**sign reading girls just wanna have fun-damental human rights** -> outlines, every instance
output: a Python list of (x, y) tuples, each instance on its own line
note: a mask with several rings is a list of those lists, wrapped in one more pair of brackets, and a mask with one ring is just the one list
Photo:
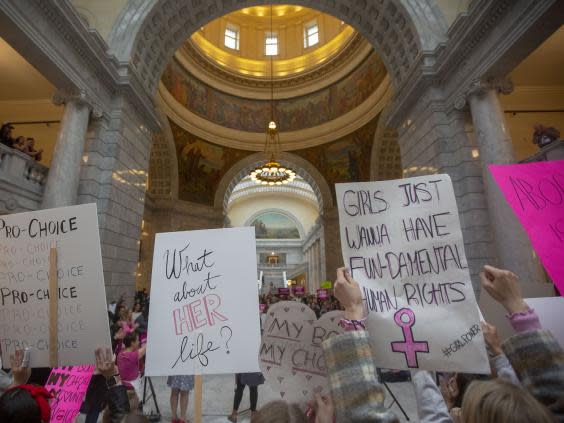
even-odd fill
[(370, 336), (376, 365), (383, 368), (400, 369), (418, 369), (486, 373), (490, 372), (483, 336), (481, 332), (478, 309), (468, 269), (453, 187), (449, 175), (431, 175), (399, 180), (336, 184), (342, 249), (345, 265), (361, 286), (368, 314), (367, 326)]

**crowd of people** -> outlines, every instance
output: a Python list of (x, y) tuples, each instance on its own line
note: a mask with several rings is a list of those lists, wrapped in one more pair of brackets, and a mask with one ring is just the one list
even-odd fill
[(342, 307), (337, 298), (330, 292), (328, 293), (327, 297), (322, 298), (314, 294), (296, 295), (291, 293), (287, 295), (285, 294), (278, 294), (274, 289), (270, 289), (270, 292), (259, 296), (259, 302), (264, 305), (263, 313), (267, 313), (270, 306), (281, 301), (292, 301), (301, 302), (309, 306), (316, 314), (317, 318), (330, 311), (338, 310), (342, 310)]
[(35, 149), (35, 139), (31, 137), (19, 136), (15, 137), (13, 134), (14, 126), (9, 123), (4, 123), (0, 129), (0, 143), (6, 146), (19, 151), (39, 162), (42, 159), (43, 149)]
[[(497, 335), (496, 327), (482, 321), (483, 334), (490, 354), (491, 376), (456, 373), (439, 373), (437, 380), (430, 371), (411, 370), (419, 421), (423, 423), (539, 423), (564, 422), (564, 351), (549, 331), (543, 330), (536, 312), (523, 300), (517, 275), (509, 271), (485, 266), (481, 275), (482, 287), (506, 310), (508, 319), (517, 334), (502, 342)], [(250, 387), (252, 407), (251, 423), (274, 423), (399, 422), (396, 415), (384, 405), (385, 393), (372, 359), (379, 352), (372, 349), (364, 323), (366, 314), (359, 285), (353, 280), (346, 269), (340, 267), (334, 287), (334, 298), (328, 302), (344, 309), (344, 317), (341, 323), (346, 332), (328, 339), (322, 344), (331, 392), (329, 396), (314, 395), (306, 408), (280, 400), (268, 403), (256, 410), (257, 387), (265, 381), (260, 373), (236, 375), (234, 406), (228, 420), (237, 422), (237, 413), (245, 385)], [(99, 412), (104, 408), (103, 422), (148, 422), (139, 410), (136, 384), (142, 372), (148, 314), (148, 297), (142, 293), (131, 311), (121, 301), (110, 314), (114, 351), (99, 349), (95, 352), (97, 369), (86, 396), (85, 405), (88, 422), (97, 420), (98, 414), (90, 416), (90, 412)], [(5, 423), (48, 423), (50, 410), (49, 403), (50, 393), (40, 386), (28, 384), (30, 369), (22, 365), (23, 350), (11, 357), (12, 381), (0, 398), (0, 422)], [(191, 376), (175, 376), (169, 378), (174, 423), (186, 421), (188, 393), (194, 386)], [(280, 299), (275, 295), (260, 298), (270, 305)], [(102, 395), (96, 396), (96, 385), (102, 386)], [(300, 300), (311, 305), (312, 297), (305, 297)]]

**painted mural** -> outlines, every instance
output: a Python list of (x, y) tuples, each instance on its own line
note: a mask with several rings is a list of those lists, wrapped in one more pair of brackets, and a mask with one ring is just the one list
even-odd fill
[(255, 226), (256, 239), (299, 239), (300, 237), (299, 231), (294, 222), (293, 222), (286, 216), (282, 214), (274, 212), (267, 212), (259, 216), (252, 222), (251, 226)]
[[(283, 132), (304, 129), (322, 124), (346, 113), (358, 106), (379, 86), (386, 74), (385, 66), (377, 54), (373, 53), (351, 73), (340, 81), (324, 89), (304, 96), (286, 100), (280, 100), (275, 103), (275, 115)], [(172, 60), (167, 67), (161, 81), (176, 100), (193, 112), (224, 127), (251, 132), (263, 132), (270, 117), (269, 101), (248, 100), (221, 92), (201, 82), (184, 69), (176, 60)]]
[(298, 150), (293, 152), (307, 160), (315, 166), (324, 177), (334, 193), (334, 183), (368, 181), (370, 177), (370, 161), (372, 145), (377, 123), (377, 118), (354, 132), (331, 143), (302, 150)]
[[(175, 142), (178, 160), (179, 178), (179, 198), (183, 200), (212, 205), (219, 182), (227, 171), (237, 162), (253, 152), (234, 149), (221, 146), (208, 142), (197, 137), (170, 121), (171, 127)], [(316, 167), (325, 179), (334, 194), (334, 184), (342, 182), (368, 181), (370, 177), (370, 161), (372, 145), (377, 123), (377, 118), (356, 131), (331, 143), (306, 149), (292, 151), (292, 153), (302, 157)], [(394, 160), (385, 165), (394, 167), (386, 171), (398, 170), (401, 175), (401, 162), (399, 158), (399, 149), (395, 143), (389, 147)]]
[(250, 154), (250, 152), (219, 146), (200, 139), (169, 120), (175, 143), (178, 161), (179, 181), (179, 198), (183, 200), (212, 205), (217, 188), (222, 177), (229, 168), (238, 161)]

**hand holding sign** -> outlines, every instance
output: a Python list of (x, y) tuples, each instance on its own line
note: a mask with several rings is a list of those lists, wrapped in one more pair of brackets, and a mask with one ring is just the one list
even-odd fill
[(350, 275), (348, 270), (344, 268), (337, 268), (337, 278), (334, 285), (334, 295), (345, 309), (345, 318), (351, 320), (360, 320), (364, 317), (365, 313), (361, 290), (358, 284)]

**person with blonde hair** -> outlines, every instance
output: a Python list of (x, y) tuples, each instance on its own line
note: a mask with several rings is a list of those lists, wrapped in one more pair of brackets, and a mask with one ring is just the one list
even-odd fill
[(460, 421), (462, 423), (552, 423), (557, 421), (555, 417), (527, 391), (506, 380), (500, 379), (496, 379), (488, 381), (475, 381), (470, 384), (463, 399)]

